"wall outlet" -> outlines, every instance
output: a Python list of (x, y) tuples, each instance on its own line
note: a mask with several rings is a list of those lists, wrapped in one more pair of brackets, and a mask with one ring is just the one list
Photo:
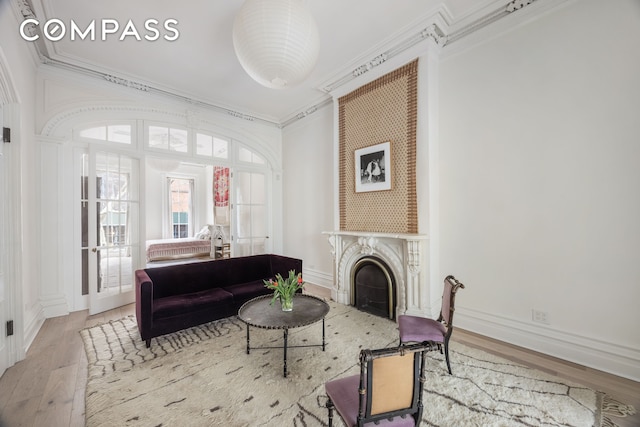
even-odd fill
[(533, 322), (545, 324), (550, 324), (549, 319), (548, 313), (545, 311), (534, 309), (532, 309), (532, 318)]

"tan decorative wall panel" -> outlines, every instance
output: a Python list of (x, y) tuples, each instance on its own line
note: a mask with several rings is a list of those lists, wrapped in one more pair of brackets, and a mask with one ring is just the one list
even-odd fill
[[(339, 154), (340, 170), (339, 177), (340, 231), (352, 231), (418, 233), (416, 183), (416, 133), (417, 111), (417, 73), (418, 61), (416, 60), (344, 96), (339, 99)], [(391, 141), (391, 190), (355, 193), (355, 179), (356, 173), (354, 150), (382, 143)]]

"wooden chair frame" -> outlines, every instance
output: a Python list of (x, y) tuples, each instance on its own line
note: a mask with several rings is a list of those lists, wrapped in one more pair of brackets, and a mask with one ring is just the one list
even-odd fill
[[(452, 275), (448, 275), (445, 279), (445, 291), (447, 285), (451, 286), (450, 292), (447, 294), (444, 290), (442, 298), (444, 307), (445, 297), (448, 298), (449, 304), (449, 312), (445, 313), (446, 310), (441, 309), (437, 322), (443, 323), (446, 329), (446, 332), (443, 338), (443, 343), (436, 342), (432, 344), (436, 345), (438, 350), (442, 353), (442, 348), (444, 345), (444, 353), (447, 367), (449, 374), (452, 374), (449, 355), (449, 341), (453, 331), (453, 320), (455, 309), (455, 299), (457, 291), (466, 287)], [(400, 346), (405, 346), (406, 344), (400, 340)]]
[[(436, 344), (430, 343), (421, 343), (392, 348), (369, 350), (361, 350), (359, 359), (360, 363), (359, 402), (359, 408), (356, 425), (360, 427), (367, 423), (388, 419), (398, 416), (403, 418), (410, 415), (414, 418), (415, 426), (419, 426), (423, 411), (422, 392), (425, 380), (424, 371), (426, 359), (426, 352), (434, 349)], [(410, 407), (376, 414), (372, 414), (373, 393), (367, 390), (373, 390), (372, 385), (374, 370), (374, 360), (381, 358), (409, 354), (413, 354), (413, 391)], [(333, 411), (335, 407), (329, 396), (326, 403), (328, 411), (329, 427), (333, 427)]]

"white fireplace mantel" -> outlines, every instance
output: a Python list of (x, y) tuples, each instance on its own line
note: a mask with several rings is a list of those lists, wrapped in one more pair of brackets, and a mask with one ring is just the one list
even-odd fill
[(382, 259), (392, 270), (396, 283), (397, 294), (396, 305), (396, 315), (405, 314), (432, 317), (433, 303), (430, 298), (428, 262), (428, 244), (429, 236), (422, 234), (415, 234), (339, 231), (326, 231), (332, 250), (334, 261), (334, 276), (336, 282), (332, 290), (332, 298), (342, 304), (352, 304), (352, 287), (351, 282), (352, 270), (357, 261), (366, 256), (373, 256)]

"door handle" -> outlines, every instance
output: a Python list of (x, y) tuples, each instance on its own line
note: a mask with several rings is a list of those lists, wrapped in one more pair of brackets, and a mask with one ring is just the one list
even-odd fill
[(97, 248), (93, 247), (95, 248), (92, 248), (92, 252), (95, 252), (93, 253), (97, 252)]

